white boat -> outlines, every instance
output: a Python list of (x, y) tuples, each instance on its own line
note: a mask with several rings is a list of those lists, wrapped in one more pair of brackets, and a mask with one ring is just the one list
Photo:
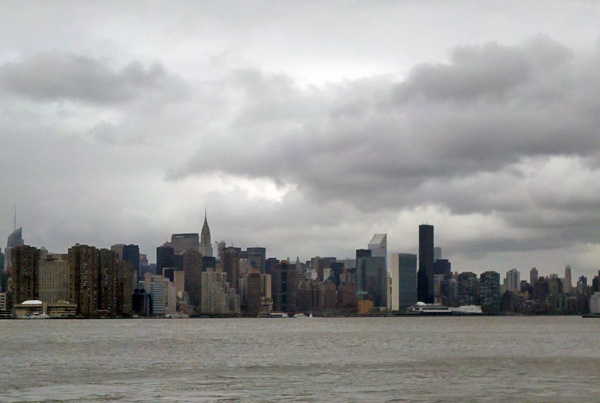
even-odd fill
[(289, 317), (287, 313), (285, 312), (271, 312), (268, 317), (273, 318), (287, 318)]
[(29, 319), (49, 319), (50, 317), (50, 316), (44, 313), (38, 312), (34, 312), (24, 318)]

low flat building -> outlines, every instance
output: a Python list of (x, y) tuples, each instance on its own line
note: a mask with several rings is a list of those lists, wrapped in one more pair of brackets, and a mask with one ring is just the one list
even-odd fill
[(69, 303), (65, 301), (59, 301), (59, 302), (47, 305), (47, 309), (46, 314), (51, 318), (75, 318), (77, 313), (77, 305)]

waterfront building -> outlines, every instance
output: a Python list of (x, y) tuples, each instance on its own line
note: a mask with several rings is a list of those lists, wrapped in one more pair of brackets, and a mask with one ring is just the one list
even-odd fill
[(500, 274), (494, 271), (486, 271), (480, 275), (480, 279), (479, 298), (481, 307), (484, 313), (496, 313), (500, 311), (501, 305), (500, 282)]
[(262, 283), (261, 273), (257, 271), (258, 272), (249, 273), (246, 279), (246, 314), (253, 317), (258, 315), (260, 311), (262, 299), (264, 296), (262, 291), (263, 287), (263, 281)]
[(391, 288), (391, 309), (396, 311), (407, 308), (417, 303), (417, 256), (414, 254), (405, 254), (393, 253), (391, 256), (391, 277), (392, 281)]
[(61, 301), (69, 301), (69, 281), (70, 277), (69, 273), (68, 254), (49, 254), (46, 250), (42, 249), (39, 262), (38, 275), (38, 279), (39, 299), (44, 302), (51, 304), (55, 304)]
[(201, 274), (201, 285), (202, 289), (201, 294), (202, 298), (201, 307), (202, 314), (217, 315), (227, 314), (230, 313), (230, 286), (227, 280), (227, 273), (222, 271), (218, 271), (212, 268), (209, 268)]
[(164, 316), (166, 312), (166, 304), (167, 298), (166, 294), (167, 292), (164, 280), (162, 276), (153, 275), (155, 276), (150, 276), (150, 283), (148, 288), (151, 296), (151, 311), (152, 315)]
[(133, 281), (134, 274), (131, 263), (120, 260), (116, 251), (105, 249), (97, 249), (91, 246), (76, 244), (68, 250), (69, 276), (69, 302), (77, 304), (77, 315), (84, 317), (113, 316), (130, 316), (132, 307)]
[(355, 282), (344, 282), (339, 285), (337, 289), (337, 297), (338, 295), (337, 308), (340, 310), (346, 312), (355, 312), (357, 309), (358, 300), (357, 297), (357, 290)]
[(200, 307), (202, 299), (201, 294), (202, 287), (201, 286), (201, 274), (203, 270), (203, 257), (200, 252), (189, 249), (183, 253), (183, 258), (184, 290), (187, 294), (189, 299), (189, 304), (193, 307)]
[(30, 300), (39, 300), (39, 292), (37, 276), (38, 274), (38, 267), (40, 256), (40, 250), (34, 247), (26, 245), (15, 246), (10, 248), (12, 287), (14, 304), (20, 304), (25, 301)]
[(419, 226), (419, 241), (418, 284), (418, 301), (426, 303), (434, 303), (434, 226), (424, 224)]
[(478, 287), (479, 285), (477, 277), (474, 273), (470, 272), (463, 272), (458, 275), (457, 286), (457, 291), (458, 305), (463, 306), (474, 305), (478, 305), (478, 295), (479, 297)]
[(273, 267), (272, 280), (272, 289), (273, 309), (278, 312), (296, 313), (296, 309), (297, 287), (298, 287), (296, 275), (296, 266), (291, 264), (286, 260), (282, 260)]
[(209, 226), (207, 220), (206, 209), (205, 211), (205, 218), (201, 233), (201, 241), (199, 247), (199, 252), (203, 255), (201, 256), (212, 257), (213, 255), (213, 249), (211, 241), (211, 236)]
[(595, 292), (590, 298), (590, 313), (592, 314), (599, 315), (600, 313), (600, 292)]
[(357, 287), (360, 293), (366, 294), (367, 298), (372, 300), (375, 307), (386, 309), (388, 305), (387, 303), (388, 285), (388, 274), (386, 268), (385, 257), (381, 256), (372, 256), (370, 257), (362, 257), (357, 259)]
[(324, 282), (309, 278), (298, 278), (298, 286), (296, 294), (298, 311), (302, 312), (316, 312), (322, 310), (323, 300), (323, 283)]

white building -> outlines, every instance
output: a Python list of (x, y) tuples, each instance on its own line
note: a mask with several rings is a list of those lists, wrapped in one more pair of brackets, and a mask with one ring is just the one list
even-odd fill
[(516, 269), (510, 269), (506, 274), (505, 284), (506, 290), (515, 293), (519, 293), (520, 291), (520, 272)]

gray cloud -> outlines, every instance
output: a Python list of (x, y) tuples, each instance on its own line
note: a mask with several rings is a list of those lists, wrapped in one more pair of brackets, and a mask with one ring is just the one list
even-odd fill
[(164, 91), (168, 87), (174, 87), (174, 80), (170, 78), (159, 63), (146, 68), (139, 62), (130, 62), (119, 70), (113, 70), (100, 61), (85, 56), (56, 52), (39, 53), (22, 61), (6, 63), (0, 67), (0, 87), (10, 93), (40, 101), (70, 100), (100, 104), (120, 103), (132, 100), (145, 91)]
[[(600, 140), (595, 131), (596, 117), (589, 114), (590, 104), (582, 105), (580, 98), (593, 99), (586, 88), (597, 76), (577, 77), (572, 54), (561, 45), (546, 38), (535, 38), (518, 47), (483, 46), (455, 49), (450, 64), (439, 66), (417, 66), (405, 81), (397, 83), (386, 77), (335, 84), (319, 88), (300, 88), (290, 77), (265, 75), (253, 70), (236, 75), (232, 85), (243, 93), (241, 109), (236, 120), (214, 142), (209, 138), (202, 139), (201, 153), (172, 174), (174, 178), (196, 173), (216, 171), (248, 177), (268, 177), (279, 183), (295, 183), (308, 194), (323, 200), (346, 200), (364, 210), (425, 202), (410, 197), (432, 181), (444, 182), (456, 177), (469, 177), (480, 172), (498, 172), (528, 157), (562, 155), (588, 156), (598, 152)], [(545, 102), (538, 102), (542, 93), (562, 93), (560, 98), (549, 96)], [(482, 97), (483, 93), (501, 95), (504, 99)], [(565, 80), (569, 82), (569, 88), (563, 88)], [(561, 78), (552, 81), (553, 74)], [(425, 99), (417, 94), (427, 94)]]

